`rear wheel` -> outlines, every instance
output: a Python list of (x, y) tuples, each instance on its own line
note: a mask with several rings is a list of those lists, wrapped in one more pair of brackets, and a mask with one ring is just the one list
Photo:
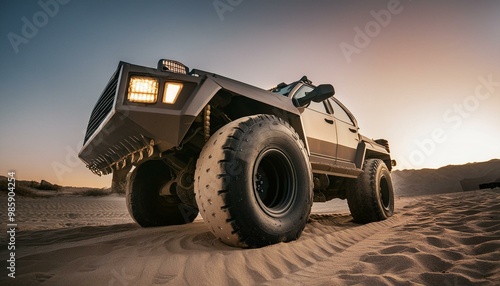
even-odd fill
[(379, 221), (386, 219), (394, 214), (394, 192), (391, 175), (387, 167), (383, 161), (379, 159), (367, 159), (364, 163), (363, 172), (358, 178), (354, 188), (348, 191), (347, 197), (349, 208), (353, 217), (356, 222), (365, 223)]
[(140, 225), (144, 227), (174, 225), (178, 225), (192, 222), (198, 214), (198, 210), (183, 203), (175, 193), (167, 194), (160, 193), (172, 180), (171, 172), (169, 167), (161, 161), (154, 160), (145, 162), (136, 168), (129, 174), (127, 186), (127, 206), (130, 214), (135, 221)]
[(195, 177), (195, 190), (198, 207), (202, 216), (213, 232), (223, 242), (229, 245), (241, 247), (258, 247), (297, 239), (301, 234), (306, 224), (312, 205), (312, 172), (304, 146), (291, 126), (277, 117), (266, 115), (260, 115), (238, 119), (228, 124), (215, 133), (206, 144), (199, 157)]

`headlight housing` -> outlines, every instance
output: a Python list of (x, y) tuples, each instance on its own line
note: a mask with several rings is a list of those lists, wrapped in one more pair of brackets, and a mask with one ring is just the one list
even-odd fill
[(149, 77), (139, 76), (132, 76), (129, 83), (127, 97), (128, 101), (136, 103), (154, 103), (157, 101), (158, 91), (158, 86), (159, 84), (157, 79)]
[(176, 101), (182, 89), (183, 85), (182, 83), (166, 82), (165, 85), (164, 91), (163, 98), (162, 102), (165, 103), (170, 104), (174, 104)]

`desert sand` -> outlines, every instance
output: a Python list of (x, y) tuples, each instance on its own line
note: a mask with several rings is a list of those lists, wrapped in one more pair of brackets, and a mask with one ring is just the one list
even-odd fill
[[(397, 198), (396, 202), (397, 210), (396, 215), (385, 221), (363, 225), (353, 223), (345, 202), (338, 200), (315, 205), (309, 222), (300, 240), (257, 249), (240, 249), (227, 246), (216, 240), (200, 218), (190, 225), (152, 228), (139, 228), (128, 215), (123, 197), (113, 196), (99, 198), (77, 197), (59, 197), (38, 199), (20, 198), (17, 209), (19, 226), (16, 243), (16, 279), (8, 278), (4, 266), (1, 272), (0, 285), (266, 285), (498, 285), (500, 280), (500, 189), (495, 189), (426, 196)], [(2, 246), (0, 256), (3, 261), (9, 256), (7, 250)], [(2, 245), (6, 245), (6, 237), (2, 236)], [(6, 218), (2, 212), (2, 222)]]

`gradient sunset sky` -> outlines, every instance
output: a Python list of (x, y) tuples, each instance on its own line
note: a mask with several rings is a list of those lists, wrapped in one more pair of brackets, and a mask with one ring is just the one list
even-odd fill
[[(399, 163), (399, 168), (429, 168), (500, 158), (500, 1), (392, 1), (252, 1), (248, 0), (184, 1), (108, 1), (54, 0), (28, 1), (0, 0), (0, 133), (0, 174), (5, 176), (9, 170), (15, 170), (19, 179), (48, 181), (63, 185), (92, 186), (110, 186), (111, 176), (99, 177), (94, 175), (76, 158), (92, 108), (120, 60), (153, 67), (160, 58), (176, 59), (190, 67), (208, 70), (267, 89), (281, 82), (291, 82), (306, 74), (315, 84), (331, 83), (335, 86), (337, 98), (344, 103), (357, 118), (362, 134), (372, 138), (385, 138), (390, 140), (392, 155)], [(39, 3), (50, 3), (47, 13)], [(35, 26), (36, 30), (26, 28), (27, 22)]]

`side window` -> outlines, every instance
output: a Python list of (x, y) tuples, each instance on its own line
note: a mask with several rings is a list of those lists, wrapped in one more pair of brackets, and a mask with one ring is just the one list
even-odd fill
[(334, 114), (333, 114), (335, 118), (344, 122), (354, 125), (354, 123), (350, 117), (344, 109), (337, 103), (333, 100), (329, 99), (330, 102), (334, 112)]
[[(323, 102), (315, 102), (311, 101), (309, 105), (306, 107), (309, 109), (323, 113), (328, 113)], [(304, 97), (307, 93), (313, 90), (313, 88), (309, 86), (304, 85), (294, 94), (294, 98), (300, 98)]]
[(323, 113), (328, 113), (323, 102), (317, 102), (311, 101), (308, 107), (307, 108)]

